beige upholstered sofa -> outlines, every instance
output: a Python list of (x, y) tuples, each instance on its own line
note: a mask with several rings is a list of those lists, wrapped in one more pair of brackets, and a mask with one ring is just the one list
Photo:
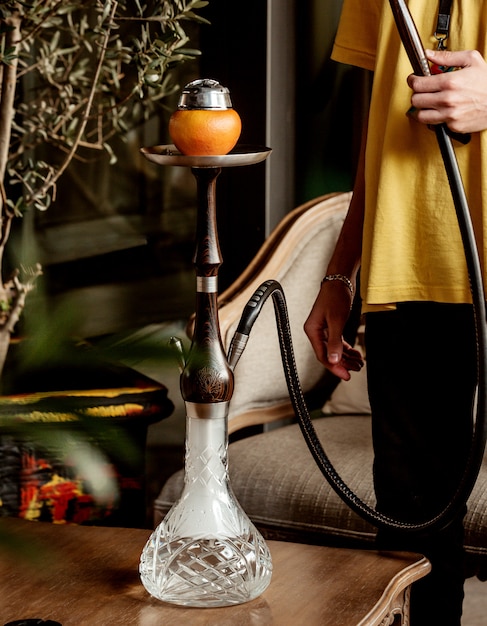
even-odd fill
[[(375, 529), (347, 507), (330, 487), (315, 464), (297, 424), (289, 400), (281, 364), (273, 308), (269, 300), (254, 325), (249, 342), (235, 370), (235, 391), (231, 404), (229, 430), (233, 441), (229, 447), (229, 472), (234, 492), (247, 514), (268, 538), (348, 546), (365, 546), (373, 544)], [(323, 273), (350, 201), (350, 193), (340, 193), (321, 197), (300, 207), (290, 214), (271, 236), (247, 270), (221, 297), (220, 319), (223, 343), (228, 347), (245, 304), (254, 291), (263, 281), (271, 278), (280, 282), (286, 295), (299, 375), (309, 406), (313, 410), (315, 428), (330, 459), (349, 486), (370, 505), (374, 506), (370, 422), (364, 372), (352, 375), (352, 381), (338, 383), (318, 363), (303, 332), (303, 323), (316, 296)], [(469, 557), (469, 574), (487, 579), (487, 461), (485, 461), (470, 499), (466, 525), (466, 546)], [(167, 481), (155, 503), (155, 523), (159, 522), (180, 494), (183, 482), (183, 472), (178, 472)], [(257, 424), (264, 424), (263, 432), (244, 437), (239, 436)], [(349, 329), (354, 337), (359, 321)]]

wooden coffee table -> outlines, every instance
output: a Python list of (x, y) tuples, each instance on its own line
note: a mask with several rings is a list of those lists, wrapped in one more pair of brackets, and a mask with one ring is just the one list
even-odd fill
[[(138, 561), (145, 542), (150, 534), (149, 530), (58, 525), (4, 518), (0, 523), (1, 542), (0, 547), (0, 626), (10, 621), (31, 618), (56, 621), (65, 626), (178, 626), (182, 625), (241, 626), (245, 625), (274, 626), (343, 626), (393, 624), (393, 615), (408, 616), (409, 585), (429, 573), (430, 563), (420, 555), (405, 553), (380, 553), (375, 551), (342, 549), (273, 541), (268, 542), (273, 557), (274, 569), (271, 584), (261, 597), (248, 603), (232, 607), (202, 609), (186, 608), (164, 603), (150, 597), (141, 584), (138, 573)], [(6, 548), (3, 533), (8, 533), (11, 552)], [(26, 549), (32, 560), (23, 559), (20, 551)]]

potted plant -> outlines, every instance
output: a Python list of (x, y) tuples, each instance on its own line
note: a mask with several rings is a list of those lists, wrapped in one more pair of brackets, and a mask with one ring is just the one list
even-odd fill
[(0, 5), (0, 378), (5, 362), (12, 334), (28, 296), (42, 270), (38, 264), (21, 272), (17, 268), (10, 276), (5, 276), (4, 257), (13, 221), (29, 210), (46, 211), (56, 196), (56, 184), (73, 161), (100, 158), (117, 161), (111, 142), (146, 120), (162, 105), (167, 97), (179, 90), (173, 71), (177, 65), (198, 55), (199, 51), (189, 47), (190, 39), (184, 27), (189, 23), (209, 23), (196, 12), (208, 4), (205, 0), (153, 0), (147, 1), (107, 0), (103, 2), (95, 0), (32, 0), (28, 2), (8, 0)]

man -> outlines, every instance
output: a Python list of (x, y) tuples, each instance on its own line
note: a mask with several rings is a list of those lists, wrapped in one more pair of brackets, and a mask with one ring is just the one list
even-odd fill
[[(487, 0), (453, 0), (446, 51), (428, 51), (431, 64), (457, 69), (428, 77), (411, 75), (411, 66), (399, 38), (388, 0), (345, 0), (332, 56), (336, 60), (375, 72), (368, 122), (351, 205), (313, 308), (304, 327), (319, 360), (340, 378), (348, 381), (351, 371), (361, 369), (360, 355), (341, 338), (360, 270), (360, 293), (366, 320), (366, 356), (375, 455), (374, 478), (378, 509), (392, 517), (414, 523), (426, 521), (442, 510), (451, 498), (463, 472), (471, 440), (473, 407), (476, 384), (476, 342), (469, 281), (457, 218), (436, 138), (429, 125), (444, 123), (455, 133), (472, 133), (469, 143), (454, 142), (464, 182), (483, 269), (487, 264), (487, 68)], [(432, 562), (432, 573), (412, 587), (411, 626), (460, 626), (464, 579), (463, 520), (461, 516), (440, 530), (420, 534), (380, 529), (377, 543), (385, 548), (414, 550), (425, 554)], [(437, 47), (439, 2), (410, 0), (409, 8), (426, 47)]]

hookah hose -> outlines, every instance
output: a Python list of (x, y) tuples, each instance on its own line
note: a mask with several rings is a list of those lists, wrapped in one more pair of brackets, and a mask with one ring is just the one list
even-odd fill
[[(420, 523), (412, 523), (392, 518), (370, 507), (356, 495), (340, 477), (327, 455), (318, 437), (308, 410), (297, 372), (285, 296), (281, 284), (274, 280), (266, 280), (254, 293), (246, 305), (229, 349), (228, 361), (233, 370), (238, 361), (249, 338), (250, 332), (263, 306), (270, 296), (273, 300), (282, 362), (289, 395), (302, 433), (312, 455), (321, 472), (339, 497), (353, 510), (373, 526), (405, 531), (418, 532), (447, 525), (464, 506), (475, 484), (482, 461), (485, 444), (485, 422), (480, 416), (485, 414), (485, 383), (479, 387), (478, 395), (476, 424), (469, 458), (464, 474), (452, 499), (444, 509), (431, 519)], [(478, 347), (482, 342), (482, 353), (479, 349), (479, 361), (485, 361), (485, 330), (482, 334), (482, 341), (478, 340)], [(483, 320), (481, 326), (485, 327)]]
[[(304, 398), (297, 372), (284, 292), (280, 284), (274, 280), (265, 281), (254, 293), (244, 309), (240, 322), (230, 347), (228, 359), (230, 366), (234, 368), (246, 345), (252, 327), (262, 307), (270, 296), (273, 300), (283, 368), (291, 401), (303, 435), (310, 451), (321, 472), (334, 490), (350, 508), (371, 524), (377, 527), (404, 531), (417, 532), (444, 527), (464, 508), (474, 486), (482, 463), (487, 437), (486, 391), (487, 333), (485, 297), (479, 259), (466, 196), (451, 140), (445, 125), (439, 125), (434, 128), (450, 186), (464, 249), (472, 298), (477, 350), (477, 383), (476, 416), (469, 455), (463, 475), (449, 503), (431, 519), (416, 523), (394, 519), (368, 506), (344, 483), (327, 456), (317, 435)], [(428, 75), (429, 68), (419, 36), (404, 0), (390, 0), (391, 5), (401, 38), (416, 73)]]

